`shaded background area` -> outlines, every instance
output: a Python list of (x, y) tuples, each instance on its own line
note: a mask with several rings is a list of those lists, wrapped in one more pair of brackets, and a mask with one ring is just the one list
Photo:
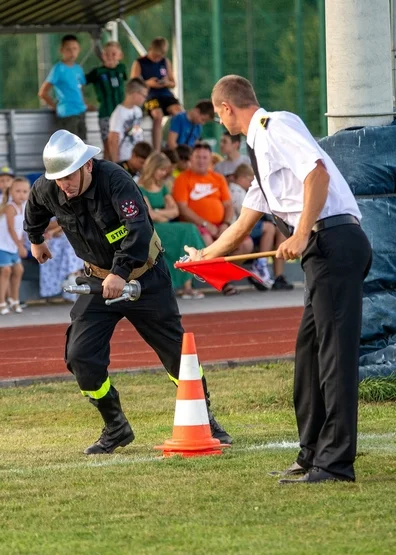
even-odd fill
[[(313, 134), (318, 137), (326, 134), (324, 25), (323, 4), (320, 0), (279, 0), (275, 3), (268, 0), (201, 0), (197, 2), (183, 2), (182, 14), (183, 38), (184, 105), (189, 108), (198, 100), (209, 96), (214, 82), (224, 74), (233, 73), (241, 74), (251, 80), (258, 94), (260, 103), (269, 110), (289, 110), (299, 114), (307, 124)], [(58, 59), (59, 40), (64, 33), (36, 35), (0, 35), (0, 108), (5, 109), (39, 108), (38, 89), (51, 67)], [(172, 0), (165, 0), (126, 19), (128, 24), (146, 48), (154, 36), (160, 35), (172, 39)], [(98, 58), (90, 51), (91, 41), (88, 33), (79, 33), (82, 51), (79, 61), (86, 71), (100, 64)], [(129, 69), (137, 53), (124, 32), (120, 29), (119, 37), (124, 51), (126, 65)], [(207, 125), (205, 131), (207, 138), (217, 134), (216, 125)], [(95, 102), (93, 87), (86, 87), (87, 99), (91, 102)], [(103, 41), (110, 37), (103, 33)]]

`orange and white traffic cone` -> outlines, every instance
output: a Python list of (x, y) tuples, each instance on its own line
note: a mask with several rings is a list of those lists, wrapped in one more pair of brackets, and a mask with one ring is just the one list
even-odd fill
[(172, 439), (166, 440), (164, 444), (155, 448), (163, 451), (163, 457), (169, 457), (175, 455), (180, 455), (184, 457), (190, 457), (208, 455), (222, 455), (222, 448), (229, 446), (212, 437), (210, 427), (206, 402), (200, 372), (194, 337), (194, 333), (184, 333), (183, 338), (181, 360)]

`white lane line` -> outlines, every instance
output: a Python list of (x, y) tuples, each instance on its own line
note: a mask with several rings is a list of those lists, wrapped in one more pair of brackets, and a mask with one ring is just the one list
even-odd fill
[[(0, 469), (0, 475), (25, 475), (40, 472), (72, 470), (81, 468), (86, 469), (91, 468), (141, 464), (143, 463), (160, 462), (164, 459), (159, 455), (145, 456), (141, 457), (113, 455), (108, 458), (105, 454), (94, 459), (88, 458), (85, 460), (68, 463), (51, 464), (29, 468), (18, 468)], [(385, 441), (396, 439), (396, 433), (386, 433), (382, 434), (368, 433), (358, 434), (359, 448), (392, 453), (396, 451), (396, 443)], [(239, 448), (234, 446), (229, 452), (244, 452), (270, 450), (299, 449), (299, 443), (283, 440), (278, 442), (270, 442), (256, 445), (252, 445)], [(373, 440), (376, 442), (374, 445)]]

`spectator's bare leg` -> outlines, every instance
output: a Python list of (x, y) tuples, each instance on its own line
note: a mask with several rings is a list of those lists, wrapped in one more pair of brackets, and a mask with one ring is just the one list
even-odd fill
[[(274, 275), (275, 278), (281, 275), (283, 275), (284, 267), (284, 261), (285, 260), (274, 257), (273, 261)], [(278, 228), (276, 228), (275, 239), (275, 250), (277, 250), (281, 243), (283, 243), (286, 239), (284, 235), (280, 232)]]
[(168, 107), (167, 110), (168, 115), (172, 116), (184, 111), (184, 107), (179, 104), (175, 104)]
[(270, 222), (263, 222), (262, 229), (262, 233), (259, 244), (259, 248), (260, 252), (272, 251), (275, 242), (276, 230), (276, 226)]
[(10, 281), (10, 295), (13, 300), (19, 301), (19, 296), (20, 286), (24, 270), (22, 263), (17, 263), (12, 267), (12, 271)]
[(4, 308), (6, 304), (6, 295), (9, 288), (10, 283), (10, 279), (12, 270), (11, 266), (5, 266), (0, 269), (0, 306), (1, 304), (3, 309)]
[[(284, 268), (284, 260), (274, 257), (274, 273), (275, 281), (271, 289), (278, 290), (290, 290), (294, 288), (293, 284), (289, 283), (286, 279), (283, 274)], [(285, 241), (285, 237), (277, 228), (275, 238), (275, 248), (277, 249), (282, 242)]]
[(161, 151), (162, 135), (162, 124), (163, 112), (159, 107), (151, 111), (151, 116), (153, 121), (152, 136), (153, 146), (154, 150)]
[(254, 246), (253, 241), (250, 237), (246, 237), (243, 241), (239, 246), (239, 247), (232, 252), (232, 255), (238, 255), (249, 254), (253, 252)]

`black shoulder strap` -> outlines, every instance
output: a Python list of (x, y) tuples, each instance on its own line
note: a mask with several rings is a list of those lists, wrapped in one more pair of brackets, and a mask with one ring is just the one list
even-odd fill
[[(257, 182), (270, 210), (271, 210), (265, 193), (262, 185), (259, 170), (256, 156), (253, 148), (251, 148), (247, 143), (247, 150), (251, 163)], [(277, 226), (283, 235), (288, 238), (292, 235), (294, 230), (292, 226), (288, 225), (283, 219), (276, 215), (271, 212)], [(260, 122), (263, 127), (266, 128), (268, 124), (269, 118), (261, 118)]]

